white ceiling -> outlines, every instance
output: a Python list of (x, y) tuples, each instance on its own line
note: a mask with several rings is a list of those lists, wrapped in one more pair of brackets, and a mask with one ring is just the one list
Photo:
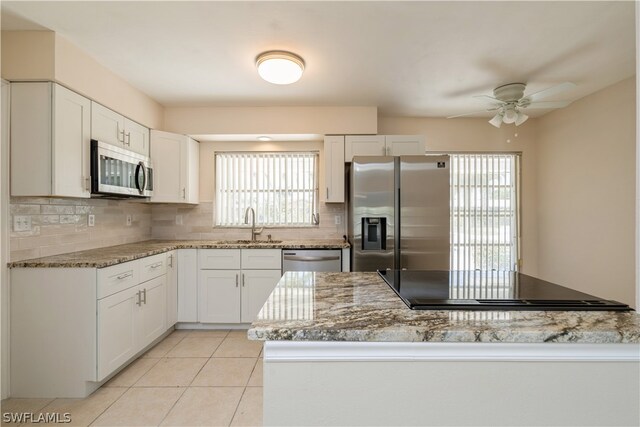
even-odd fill
[[(490, 93), (495, 86), (512, 82), (528, 82), (528, 94), (568, 80), (577, 84), (576, 88), (552, 99), (574, 100), (635, 74), (634, 2), (256, 2), (21, 2), (2, 1), (2, 30), (49, 28), (63, 35), (120, 76), (166, 106), (376, 105), (384, 115), (444, 116), (482, 109), (484, 105), (470, 96)], [(298, 83), (288, 86), (275, 86), (259, 79), (253, 61), (260, 52), (274, 49), (290, 50), (302, 56), (306, 62), (305, 74)]]

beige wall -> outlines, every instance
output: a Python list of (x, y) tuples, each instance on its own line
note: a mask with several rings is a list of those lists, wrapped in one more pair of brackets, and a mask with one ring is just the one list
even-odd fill
[[(200, 205), (193, 207), (189, 206), (163, 205), (154, 206), (152, 212), (152, 234), (154, 238), (163, 239), (247, 239), (249, 231), (243, 228), (214, 228), (215, 184), (214, 155), (216, 151), (316, 151), (320, 152), (319, 165), (319, 186), (324, 189), (324, 166), (323, 141), (304, 141), (301, 142), (200, 142)], [(345, 205), (320, 201), (319, 206), (320, 226), (301, 228), (267, 228), (259, 238), (266, 239), (266, 234), (271, 234), (273, 239), (287, 239), (310, 238), (314, 239), (342, 238), (346, 233), (344, 211)], [(183, 225), (176, 225), (175, 215), (182, 215)], [(341, 225), (335, 225), (336, 214), (341, 218)]]
[(377, 133), (377, 107), (357, 107), (169, 107), (165, 109), (164, 126), (167, 131), (192, 135), (221, 134), (371, 134)]
[(1, 31), (2, 65), (1, 69), (2, 77), (7, 80), (55, 80), (55, 33), (48, 31)]
[(54, 32), (44, 31), (2, 31), (2, 77), (10, 81), (25, 80), (49, 80), (56, 81), (83, 95), (96, 101), (150, 128), (163, 129), (164, 107), (100, 64), (84, 52)]
[(563, 109), (547, 114), (538, 120), (538, 201), (539, 277), (589, 293), (635, 305), (635, 157), (636, 142), (635, 127), (635, 76), (584, 98)]
[(488, 124), (486, 119), (466, 118), (453, 119), (433, 118), (379, 117), (379, 134), (421, 134), (426, 136), (426, 151), (465, 152), (522, 152), (522, 210), (521, 214), (522, 224), (521, 255), (523, 272), (533, 275), (537, 275), (537, 253), (536, 174), (536, 120), (531, 119), (519, 127), (505, 126), (499, 129)]

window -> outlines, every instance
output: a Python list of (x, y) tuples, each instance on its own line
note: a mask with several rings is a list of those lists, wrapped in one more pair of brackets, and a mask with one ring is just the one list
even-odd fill
[(222, 152), (215, 155), (216, 175), (215, 186), (216, 190), (215, 225), (220, 226), (228, 226), (232, 227), (245, 226), (244, 221), (245, 210), (249, 207), (254, 208), (256, 215), (256, 224), (261, 226), (282, 227), (312, 226), (318, 223), (317, 205), (318, 195), (318, 152), (262, 152), (258, 153), (240, 152)]
[(451, 269), (456, 270), (517, 270), (518, 252), (518, 194), (519, 154), (451, 154), (451, 219)]

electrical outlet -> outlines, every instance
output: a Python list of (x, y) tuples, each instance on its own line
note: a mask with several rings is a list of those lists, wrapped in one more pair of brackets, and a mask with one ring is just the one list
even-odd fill
[(95, 216), (94, 214), (90, 214), (89, 216), (88, 214), (88, 226), (90, 227), (94, 227), (95, 225)]
[(181, 215), (176, 215), (175, 218), (175, 224), (178, 225), (183, 225), (183, 216)]
[(335, 215), (334, 219), (335, 225), (340, 225), (342, 222), (342, 215)]
[(17, 215), (13, 217), (13, 230), (16, 232), (21, 232), (30, 231), (31, 229), (31, 216)]
[(126, 216), (126, 224), (127, 226), (131, 226), (132, 224), (132, 214), (131, 216), (130, 214)]

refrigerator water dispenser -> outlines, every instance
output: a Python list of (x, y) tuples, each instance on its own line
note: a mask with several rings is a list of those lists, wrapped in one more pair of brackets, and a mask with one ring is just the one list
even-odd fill
[(362, 250), (386, 250), (386, 218), (382, 217), (364, 217), (362, 220)]

